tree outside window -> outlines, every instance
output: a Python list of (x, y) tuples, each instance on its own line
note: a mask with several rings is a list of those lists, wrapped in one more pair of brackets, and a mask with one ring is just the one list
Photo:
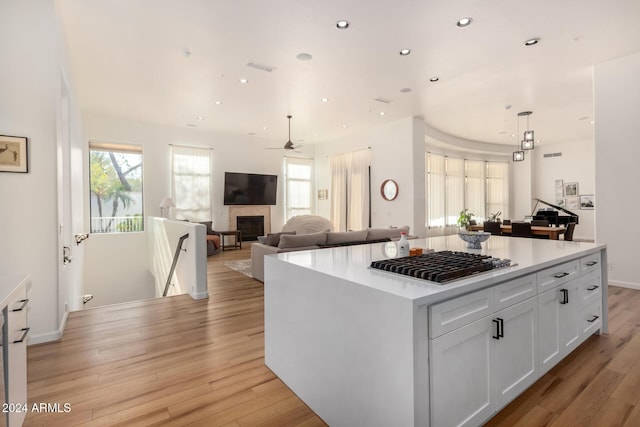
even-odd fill
[(91, 233), (131, 232), (144, 231), (142, 187), (142, 152), (141, 147), (110, 144), (90, 143), (90, 177), (91, 199)]

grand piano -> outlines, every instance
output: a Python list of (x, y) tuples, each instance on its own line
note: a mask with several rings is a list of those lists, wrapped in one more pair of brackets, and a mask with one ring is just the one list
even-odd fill
[[(533, 209), (532, 214), (534, 220), (548, 220), (550, 225), (554, 225), (558, 226), (563, 225), (565, 226), (570, 223), (574, 223), (578, 224), (579, 220), (579, 216), (573, 212), (562, 207), (550, 203), (540, 199), (536, 198), (536, 204)], [(548, 206), (556, 210), (538, 209), (538, 208), (539, 203), (541, 203)], [(567, 214), (568, 215), (560, 215), (560, 212)]]

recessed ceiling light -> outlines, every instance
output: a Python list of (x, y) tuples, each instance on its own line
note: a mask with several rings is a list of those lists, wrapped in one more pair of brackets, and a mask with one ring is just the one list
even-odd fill
[(343, 124), (342, 126), (343, 128), (347, 128), (349, 126), (347, 124)]
[(244, 84), (248, 83), (248, 79), (244, 78), (242, 78), (238, 81), (243, 84)]
[(437, 82), (439, 81), (439, 77), (435, 76), (431, 78), (430, 77), (430, 82)]
[(407, 93), (411, 92), (411, 88), (403, 88), (399, 91), (402, 93)]
[(216, 105), (220, 105), (223, 103), (221, 101), (217, 100), (215, 102)]
[(329, 99), (325, 97), (320, 100), (324, 103), (325, 103), (329, 101)]
[(595, 123), (594, 119), (593, 121), (592, 119), (590, 122), (591, 125), (594, 125)]
[(201, 121), (205, 119), (204, 118), (203, 116), (197, 116), (197, 119)]
[(308, 61), (312, 59), (312, 55), (308, 53), (300, 53), (295, 57), (299, 60), (304, 61)]
[(473, 22), (473, 19), (469, 17), (464, 17), (466, 18), (460, 18), (462, 19), (458, 20), (456, 25), (459, 27), (465, 27), (469, 25)]
[(524, 43), (525, 46), (531, 46), (535, 45), (539, 43), (541, 39), (539, 38), (533, 38), (526, 40)]
[(400, 50), (399, 54), (402, 56), (406, 56), (410, 54), (411, 53), (411, 49), (404, 49)]
[(516, 137), (516, 135), (515, 134), (511, 134), (511, 137)]
[(267, 130), (269, 128), (267, 126), (263, 126), (262, 128), (263, 130)]
[(381, 116), (384, 116), (385, 114), (386, 113), (382, 111), (378, 114)]
[(336, 22), (336, 27), (341, 30), (347, 29), (350, 25), (348, 21), (344, 20), (340, 20)]

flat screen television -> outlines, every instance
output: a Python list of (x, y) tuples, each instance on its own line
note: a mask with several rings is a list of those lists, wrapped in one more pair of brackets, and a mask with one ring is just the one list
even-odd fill
[(275, 205), (277, 192), (277, 175), (250, 174), (244, 173), (225, 172), (224, 195), (224, 205)]

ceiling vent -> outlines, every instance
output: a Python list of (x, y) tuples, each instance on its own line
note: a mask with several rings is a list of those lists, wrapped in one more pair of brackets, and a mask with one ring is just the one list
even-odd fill
[(392, 100), (380, 97), (374, 98), (375, 101), (380, 102), (385, 104), (389, 104), (394, 101), (392, 101)]
[(556, 152), (558, 153), (547, 153), (543, 154), (543, 157), (547, 158), (550, 157), (558, 157), (562, 156), (562, 153), (560, 152)]
[(271, 72), (276, 68), (267, 65), (255, 63), (256, 62), (250, 62), (246, 64), (249, 67), (257, 69), (263, 71), (267, 72)]

